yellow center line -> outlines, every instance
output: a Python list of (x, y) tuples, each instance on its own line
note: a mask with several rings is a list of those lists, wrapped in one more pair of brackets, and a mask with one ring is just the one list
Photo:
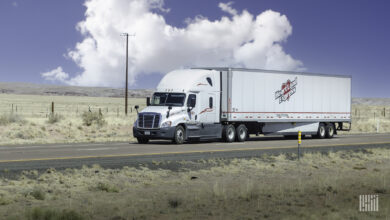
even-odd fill
[[(83, 159), (104, 158), (127, 157), (143, 156), (164, 155), (188, 154), (195, 153), (203, 153), (226, 152), (249, 151), (256, 150), (260, 150), (281, 149), (285, 149), (298, 148), (295, 144), (294, 146), (284, 146), (264, 147), (250, 148), (228, 149), (205, 150), (193, 151), (169, 152), (150, 153), (118, 154), (109, 155), (91, 156), (78, 156), (64, 157), (42, 158), (23, 159), (7, 160), (0, 160), (0, 163), (17, 162), (42, 161), (56, 160), (79, 159)], [(302, 148), (308, 148), (329, 147), (346, 146), (363, 145), (367, 145), (390, 144), (390, 142), (375, 142), (371, 143), (363, 143), (341, 144), (333, 144), (329, 145), (329, 144), (320, 145), (302, 146)]]

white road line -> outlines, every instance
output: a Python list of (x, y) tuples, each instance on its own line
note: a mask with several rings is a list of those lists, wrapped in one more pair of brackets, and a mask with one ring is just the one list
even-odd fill
[(119, 148), (89, 148), (87, 149), (75, 149), (78, 151), (92, 151), (107, 150), (114, 150)]

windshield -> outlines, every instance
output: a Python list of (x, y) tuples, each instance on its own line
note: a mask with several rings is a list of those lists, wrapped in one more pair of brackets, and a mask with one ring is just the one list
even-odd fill
[(186, 95), (183, 93), (154, 93), (152, 98), (151, 105), (154, 106), (183, 106)]

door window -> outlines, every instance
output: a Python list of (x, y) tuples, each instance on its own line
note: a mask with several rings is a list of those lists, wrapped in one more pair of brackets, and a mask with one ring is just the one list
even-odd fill
[(191, 107), (191, 102), (194, 102), (195, 103), (194, 107), (196, 104), (196, 95), (194, 94), (190, 94), (188, 97), (187, 103), (187, 107)]

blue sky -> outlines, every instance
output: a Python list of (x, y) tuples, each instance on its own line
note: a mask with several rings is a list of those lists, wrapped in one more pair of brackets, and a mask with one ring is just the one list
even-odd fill
[[(388, 41), (390, 37), (390, 4), (386, 1), (351, 0), (341, 1), (331, 0), (323, 1), (301, 0), (297, 1), (285, 0), (259, 1), (241, 0), (229, 5), (240, 14), (245, 9), (254, 17), (269, 9), (286, 16), (293, 32), (280, 42), (285, 54), (291, 55), (294, 59), (302, 62), (302, 67), (308, 72), (353, 75), (353, 97), (390, 97), (390, 93), (387, 89), (390, 78), (390, 45)], [(76, 43), (83, 41), (88, 35), (83, 34), (75, 28), (78, 22), (86, 20), (84, 1), (34, 0), (1, 0), (0, 5), (0, 81), (17, 82), (52, 83), (64, 84), (60, 81), (47, 81), (40, 75), (60, 66), (71, 78), (86, 72), (75, 60), (69, 57), (69, 51), (75, 50)], [(218, 6), (220, 2), (227, 3), (227, 1), (201, 0), (194, 1), (166, 0), (163, 6), (165, 10), (151, 9), (153, 13), (163, 16), (167, 25), (179, 28), (186, 28), (188, 24), (184, 21), (188, 18), (194, 19), (198, 14), (209, 21), (220, 20), (222, 16), (232, 16)], [(154, 88), (163, 75), (158, 73), (158, 67), (149, 69), (140, 64), (130, 88)], [(134, 39), (129, 40), (141, 45), (139, 40), (143, 34), (138, 30)], [(124, 66), (120, 65), (115, 71), (124, 70)], [(160, 58), (152, 57), (149, 62)], [(171, 67), (163, 67), (161, 72)], [(124, 40), (118, 37), (118, 41)]]

